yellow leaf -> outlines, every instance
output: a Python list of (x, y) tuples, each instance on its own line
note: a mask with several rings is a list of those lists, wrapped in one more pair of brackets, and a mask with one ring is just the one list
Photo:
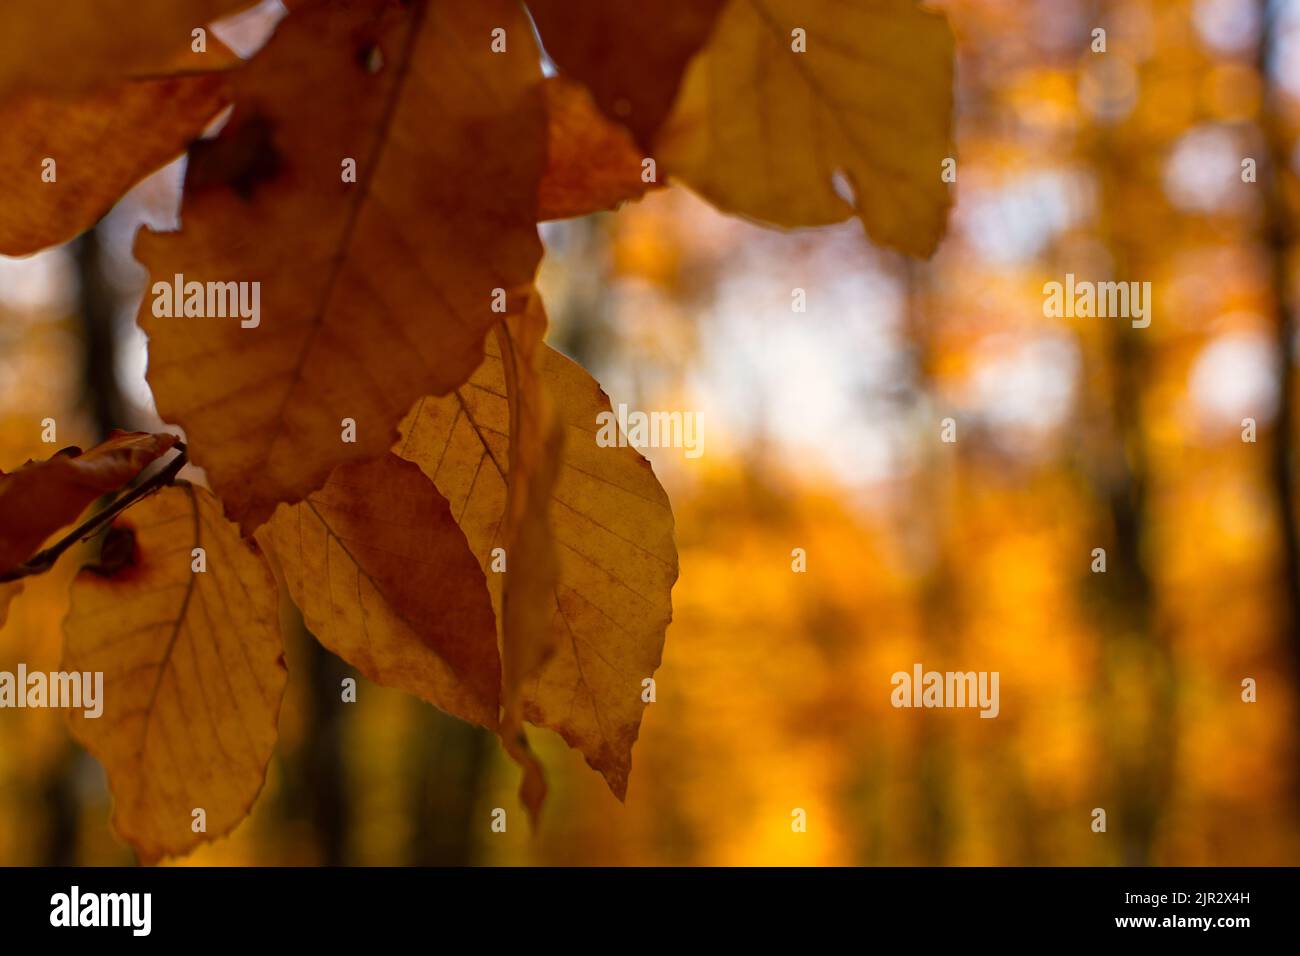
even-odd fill
[[(81, 709), (69, 712), (72, 732), (104, 766), (115, 798), (113, 826), (145, 862), (189, 852), (201, 843), (227, 834), (245, 817), (261, 788), (277, 736), (277, 717), (287, 677), (279, 628), (277, 587), (264, 558), (222, 517), (219, 502), (208, 490), (181, 482), (145, 499), (118, 518), (110, 534), (135, 536), (121, 566), (103, 571), (83, 570), (74, 581), (65, 631), (64, 671), (103, 672), (103, 715), (88, 718)], [(193, 548), (204, 548), (206, 570), (196, 572)], [(206, 832), (195, 832), (197, 808), (204, 811)]]
[[(231, 79), (236, 107), (220, 136), (191, 149), (179, 233), (140, 233), (135, 251), (153, 275), (139, 315), (150, 340), (149, 380), (162, 418), (181, 424), (228, 513), (248, 533), (267, 519), (277, 503), (302, 500), (344, 462), (375, 459), (393, 443), (396, 425), (420, 395), (446, 393), (462, 384), (482, 359), (483, 339), (502, 314), (523, 309), (541, 252), (536, 226), (538, 184), (545, 161), (545, 119), (538, 51), (523, 10), (508, 0), (446, 3), (361, 0), (315, 4), (292, 11), (263, 50)], [(165, 297), (179, 274), (185, 283), (245, 283), (245, 317), (167, 316)], [(492, 52), (494, 29), (506, 30), (506, 52)], [(345, 419), (355, 424), (355, 441), (344, 441)]]
[[(643, 709), (642, 683), (659, 666), (665, 630), (671, 618), (670, 591), (678, 573), (670, 505), (650, 466), (634, 448), (597, 446), (597, 414), (610, 408), (608, 397), (582, 368), (553, 350), (543, 349), (540, 375), (566, 433), (560, 469), (548, 513), (557, 548), (559, 578), (547, 601), (551, 655), (523, 687), (524, 718), (557, 731), (601, 773), (620, 800), (624, 796)], [(491, 571), (494, 549), (502, 546), (509, 463), (510, 420), (505, 372), (500, 353), (490, 342), (487, 358), (467, 384), (449, 397), (423, 399), (403, 423), (399, 454), (418, 464), (446, 496), (487, 576), (494, 602), (499, 608), (504, 581)]]
[(389, 453), (372, 462), (339, 466), (325, 486), (297, 505), (280, 507), (258, 536), (274, 560), (309, 629), (321, 643), (377, 683), (414, 694), (456, 717), (496, 729), (501, 674), (493, 616), (484, 579), (444, 498), (419, 469)]
[(3, 627), (8, 618), (9, 608), (10, 604), (22, 590), (22, 584), (19, 580), (14, 582), (0, 583), (0, 627)]
[[(942, 234), (951, 197), (941, 177), (943, 160), (950, 155), (953, 75), (953, 36), (942, 14), (919, 9), (914, 0), (730, 0), (704, 50), (692, 61), (672, 113), (658, 136), (655, 153), (664, 168), (723, 210), (784, 227), (824, 225), (859, 215), (872, 239), (920, 257), (932, 253)], [(833, 184), (838, 173), (853, 197), (844, 199)], [(805, 50), (797, 53), (797, 30), (803, 31)]]

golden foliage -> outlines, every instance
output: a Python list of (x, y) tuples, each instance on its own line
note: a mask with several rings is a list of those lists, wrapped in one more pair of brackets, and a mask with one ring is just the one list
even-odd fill
[(476, 565), (444, 499), (420, 470), (390, 454), (372, 462), (339, 466), (325, 486), (294, 506), (282, 506), (261, 534), (310, 630), (322, 643), (374, 681), (413, 693), (457, 717), (494, 729), (497, 723), (500, 667), (492, 615), (482, 572)]
[[(940, 177), (942, 160), (950, 155), (954, 39), (943, 15), (919, 9), (913, 0), (734, 0), (725, 8), (706, 47), (690, 64), (678, 100), (657, 139), (655, 152), (665, 168), (722, 210), (787, 227), (824, 225), (858, 215), (872, 239), (914, 255), (929, 256), (940, 240), (951, 198)], [(842, 198), (833, 180), (841, 174), (853, 197)], [(805, 31), (806, 52), (795, 51), (795, 30)]]
[[(608, 397), (582, 368), (551, 349), (543, 350), (540, 372), (566, 434), (559, 474), (548, 512), (558, 552), (558, 576), (547, 614), (554, 651), (524, 689), (524, 715), (530, 722), (556, 730), (602, 774), (616, 795), (624, 796), (643, 709), (642, 680), (652, 676), (660, 661), (665, 630), (671, 618), (670, 592), (678, 571), (669, 501), (647, 461), (632, 447), (600, 447), (595, 440), (597, 415), (610, 409)], [(447, 398), (422, 400), (403, 424), (399, 454), (419, 464), (448, 498), (482, 567), (490, 568), (492, 549), (502, 543), (500, 523), (508, 476), (509, 415), (501, 357), (491, 352), (467, 385)], [(500, 602), (500, 586), (489, 573), (495, 601)]]
[[(276, 739), (278, 712), (288, 674), (283, 664), (276, 584), (264, 560), (221, 515), (219, 501), (206, 489), (183, 483), (146, 498), (113, 525), (119, 540), (132, 547), (118, 567), (82, 570), (72, 585), (62, 670), (104, 673), (102, 716), (89, 718), (80, 709), (70, 712), (71, 732), (104, 764), (115, 799), (114, 826), (146, 862), (187, 852), (202, 842), (227, 834), (246, 815), (261, 788)], [(201, 807), (206, 813), (206, 832), (195, 832), (192, 812)], [(194, 571), (194, 548), (204, 548), (206, 570)]]
[[(368, 0), (351, 4), (313, 4), (291, 13), (259, 56), (232, 78), (234, 114), (218, 138), (191, 149), (179, 234), (141, 233), (135, 252), (157, 281), (260, 281), (265, 322), (243, 329), (238, 320), (179, 321), (154, 317), (147, 296), (139, 318), (152, 343), (149, 379), (162, 417), (182, 426), (228, 513), (248, 534), (269, 517), (278, 501), (298, 501), (322, 485), (335, 465), (381, 456), (394, 439), (394, 427), (419, 396), (455, 389), (481, 361), (483, 338), (500, 316), (492, 311), (495, 288), (504, 288), (510, 309), (522, 308), (542, 250), (536, 232), (537, 187), (545, 160), (545, 120), (538, 55), (522, 11), (511, 2), (408, 4)], [(493, 54), (486, 41), (492, 29), (504, 25), (512, 39), (507, 53)], [(347, 417), (358, 423), (355, 443), (339, 442), (340, 422)], [(356, 182), (343, 182), (342, 159), (356, 162)]]

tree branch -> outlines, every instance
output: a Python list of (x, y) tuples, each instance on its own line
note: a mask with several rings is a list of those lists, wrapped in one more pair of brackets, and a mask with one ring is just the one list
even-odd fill
[(92, 516), (53, 545), (35, 555), (23, 564), (0, 576), (1, 583), (47, 572), (65, 551), (76, 543), (89, 537), (102, 526), (113, 519), (127, 508), (161, 488), (172, 484), (179, 472), (187, 462), (187, 450), (184, 443), (179, 441), (172, 447), (180, 453), (164, 468), (147, 480), (121, 496), (109, 506)]

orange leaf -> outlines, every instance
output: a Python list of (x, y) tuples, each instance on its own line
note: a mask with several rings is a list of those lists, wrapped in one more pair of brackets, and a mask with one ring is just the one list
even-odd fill
[[(543, 348), (539, 375), (566, 433), (558, 477), (551, 494), (548, 519), (557, 546), (558, 576), (542, 612), (529, 615), (547, 621), (550, 633), (536, 645), (551, 651), (543, 664), (523, 682), (523, 713), (528, 722), (555, 729), (599, 771), (620, 799), (625, 795), (633, 748), (643, 712), (642, 681), (658, 668), (671, 611), (670, 591), (678, 575), (672, 516), (667, 497), (647, 462), (634, 448), (597, 446), (597, 414), (610, 409), (609, 400), (589, 374), (559, 353)], [(450, 397), (423, 399), (403, 423), (399, 454), (419, 464), (447, 498), (483, 568), (491, 568), (493, 549), (504, 545), (511, 425), (506, 371), (499, 351), (490, 342), (487, 358), (467, 384)], [(488, 582), (498, 607), (510, 580), (489, 572)], [(521, 555), (507, 553), (512, 575)]]
[[(7, 134), (0, 146), (0, 179), (16, 192), (0, 206), (0, 255), (22, 256), (68, 240), (94, 225), (132, 185), (182, 153), (226, 104), (220, 73), (133, 81), (73, 98), (50, 94), (33, 94), (0, 101), (0, 126)], [(53, 183), (42, 179), (43, 160), (55, 159)]]
[(536, 826), (546, 791), (541, 765), (529, 747), (523, 725), (525, 687), (555, 650), (556, 636), (551, 626), (558, 566), (548, 507), (557, 481), (564, 435), (542, 378), (540, 366), (547, 320), (540, 296), (535, 292), (523, 316), (513, 316), (498, 327), (496, 339), (500, 354), (508, 409), (509, 451), (505, 510), (502, 527), (507, 563), (501, 595), (501, 634), (503, 669), (503, 710), (500, 736), (508, 752), (525, 770), (520, 795)]
[(640, 198), (652, 185), (642, 181), (642, 154), (624, 128), (608, 120), (599, 112), (585, 87), (562, 76), (549, 78), (545, 85), (548, 120), (548, 164), (540, 186), (538, 215), (540, 220), (567, 218), (615, 208), (627, 200)]
[(11, 603), (22, 590), (22, 581), (16, 581), (14, 582), (0, 583), (0, 628), (4, 625), (8, 619), (9, 607)]
[[(287, 675), (282, 656), (276, 583), (263, 557), (221, 515), (219, 501), (207, 490), (181, 482), (141, 501), (115, 523), (110, 535), (134, 535), (134, 548), (126, 538), (120, 566), (103, 571), (83, 570), (74, 581), (65, 631), (64, 671), (103, 672), (103, 714), (93, 718), (76, 709), (70, 713), (71, 731), (105, 766), (115, 799), (113, 825), (145, 862), (185, 853), (232, 830), (248, 812), (262, 786), (277, 735), (277, 719)], [(193, 548), (204, 548), (206, 571), (194, 571)], [(205, 813), (206, 832), (194, 832), (195, 809)]]
[(107, 440), (82, 454), (76, 449), (59, 453), (42, 462), (30, 461), (12, 474), (0, 473), (0, 575), (5, 574), (28, 559), (51, 534), (74, 521), (89, 504), (102, 495), (122, 488), (144, 468), (172, 447), (176, 440), (174, 435), (116, 431)]
[[(257, 0), (26, 0), (6, 0), (0, 7), (0, 102), (15, 92), (50, 91), (77, 92), (105, 82), (113, 82), (131, 76), (168, 72), (182, 63), (194, 69), (207, 69), (207, 54), (192, 54), (192, 30), (256, 4)], [(212, 37), (208, 37), (209, 53), (215, 52)]]
[(630, 128), (637, 142), (647, 151), (672, 105), (688, 61), (705, 43), (726, 0), (660, 0), (650, 8), (638, 0), (527, 0), (546, 51), (562, 72), (587, 85), (603, 113)]
[(325, 486), (297, 505), (281, 507), (257, 536), (271, 554), (307, 625), (320, 642), (377, 683), (413, 693), (456, 717), (491, 728), (497, 727), (501, 675), (494, 622), (482, 571), (476, 564), (444, 498), (418, 468), (388, 453), (373, 462), (339, 466)]
[[(423, 0), (335, 0), (294, 9), (261, 52), (233, 77), (235, 111), (220, 135), (191, 149), (179, 233), (140, 233), (135, 253), (151, 269), (154, 293), (142, 303), (141, 324), (150, 336), (149, 380), (162, 418), (184, 425), (199, 463), (246, 534), (266, 520), (278, 502), (297, 502), (320, 486), (339, 463), (377, 458), (392, 444), (397, 424), (418, 397), (459, 387), (481, 360), (484, 337), (502, 314), (492, 311), (502, 289), (508, 311), (522, 310), (541, 252), (536, 226), (538, 185), (545, 160), (545, 120), (538, 53), (524, 11), (509, 0), (439, 3)], [(161, 298), (179, 275), (193, 283), (246, 282), (247, 305), (256, 288), (260, 303), (256, 319), (166, 315)], [(507, 30), (507, 53), (492, 52), (492, 30)], [(342, 420), (356, 422), (356, 442), (340, 441)], [(348, 160), (355, 162), (355, 182), (346, 181)]]

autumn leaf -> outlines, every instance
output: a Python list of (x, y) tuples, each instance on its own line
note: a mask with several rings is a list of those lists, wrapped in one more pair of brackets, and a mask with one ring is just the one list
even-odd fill
[(496, 343), (500, 354), (508, 413), (509, 446), (505, 512), (502, 526), (507, 561), (500, 601), (500, 625), (503, 671), (501, 739), (507, 751), (524, 770), (520, 797), (537, 825), (546, 789), (540, 762), (532, 752), (523, 726), (525, 687), (554, 652), (556, 638), (550, 623), (553, 612), (553, 596), (558, 580), (558, 565), (548, 509), (558, 478), (564, 433), (542, 377), (541, 364), (548, 321), (540, 295), (534, 292), (524, 313), (506, 320), (496, 329)]
[(27, 463), (12, 474), (0, 473), (0, 577), (27, 560), (48, 537), (77, 518), (85, 508), (101, 495), (119, 490), (129, 482), (144, 468), (175, 445), (175, 435), (114, 431), (105, 441), (84, 453), (75, 448), (61, 451), (45, 461)]
[[(111, 82), (133, 76), (170, 72), (191, 48), (193, 30), (254, 5), (258, 0), (57, 0), (7, 0), (0, 8), (0, 102), (16, 92), (79, 91), (98, 83)], [(194, 68), (203, 69), (201, 57), (186, 61)]]
[[(103, 714), (93, 718), (76, 709), (70, 713), (72, 733), (104, 764), (115, 800), (113, 825), (145, 862), (186, 852), (233, 829), (246, 814), (260, 790), (277, 735), (277, 716), (287, 678), (279, 629), (278, 592), (265, 560), (222, 516), (218, 500), (207, 490), (182, 482), (143, 500), (110, 528), (109, 541), (127, 544), (110, 568), (81, 571), (72, 586), (72, 606), (65, 623), (64, 671), (103, 672)], [(194, 809), (204, 810), (207, 832), (194, 832)], [(195, 571), (194, 548), (202, 548), (207, 570)]]
[(661, 0), (650, 8), (636, 0), (527, 0), (546, 51), (562, 72), (589, 87), (602, 112), (625, 125), (648, 152), (662, 123), (671, 108), (688, 61), (704, 45), (726, 0)]
[(309, 629), (321, 643), (377, 683), (409, 692), (460, 718), (495, 730), (497, 725), (501, 674), (494, 621), (483, 574), (472, 556), (444, 498), (417, 467), (388, 453), (372, 462), (339, 466), (325, 486), (294, 506), (282, 506), (257, 536), (272, 556)]
[[(582, 368), (553, 350), (544, 349), (540, 361), (541, 378), (566, 432), (560, 470), (549, 506), (549, 522), (557, 545), (558, 577), (542, 617), (549, 622), (551, 654), (523, 688), (523, 710), (527, 721), (556, 730), (600, 772), (618, 798), (624, 797), (643, 708), (642, 683), (658, 666), (671, 613), (670, 591), (678, 573), (670, 505), (649, 464), (634, 448), (597, 446), (597, 414), (610, 409), (608, 397)], [(423, 399), (403, 424), (399, 454), (419, 465), (445, 495), (482, 567), (490, 568), (493, 548), (501, 547), (509, 471), (510, 416), (505, 373), (500, 351), (489, 342), (489, 354), (467, 384), (449, 397)], [(504, 581), (490, 572), (487, 580), (499, 608)]]
[(640, 198), (651, 186), (642, 179), (642, 154), (624, 128), (606, 118), (599, 112), (586, 88), (562, 76), (548, 78), (545, 85), (548, 126), (548, 161), (539, 189), (539, 220), (548, 220), (578, 216), (615, 208), (627, 200)]
[[(673, 111), (654, 143), (661, 169), (678, 178), (722, 210), (785, 227), (824, 225), (859, 215), (872, 239), (920, 257), (932, 253), (942, 234), (951, 197), (941, 179), (942, 161), (950, 155), (953, 73), (953, 36), (942, 14), (920, 9), (912, 0), (730, 0), (706, 46), (690, 64)], [(851, 196), (845, 198), (835, 186), (837, 176)], [(798, 31), (803, 31), (804, 52), (797, 52)]]
[(18, 581), (0, 583), (0, 627), (4, 626), (8, 618), (9, 606), (22, 590), (22, 583)]
[[(96, 223), (131, 186), (182, 153), (224, 106), (223, 77), (216, 73), (145, 80), (130, 80), (106, 90), (88, 92), (71, 98), (54, 94), (29, 94), (0, 101), (0, 126), (7, 134), (0, 146), (0, 179), (16, 194), (0, 206), (0, 255), (25, 255), (71, 239)], [(54, 161), (52, 183), (43, 177), (46, 157)]]
[[(218, 137), (191, 149), (179, 233), (140, 233), (135, 251), (157, 282), (233, 282), (258, 283), (258, 319), (157, 316), (151, 295), (141, 307), (141, 324), (150, 336), (149, 380), (162, 418), (182, 425), (226, 510), (248, 533), (268, 518), (277, 503), (298, 501), (323, 484), (336, 465), (381, 456), (395, 438), (395, 426), (420, 395), (449, 393), (481, 362), (484, 336), (503, 315), (492, 307), (503, 299), (507, 312), (522, 310), (542, 250), (536, 231), (538, 186), (545, 161), (545, 119), (538, 52), (522, 9), (507, 0), (463, 3), (334, 0), (295, 8), (263, 50), (233, 78), (235, 112)], [(492, 30), (506, 30), (507, 52), (492, 52)], [(344, 419), (355, 422), (355, 442), (341, 441)]]

